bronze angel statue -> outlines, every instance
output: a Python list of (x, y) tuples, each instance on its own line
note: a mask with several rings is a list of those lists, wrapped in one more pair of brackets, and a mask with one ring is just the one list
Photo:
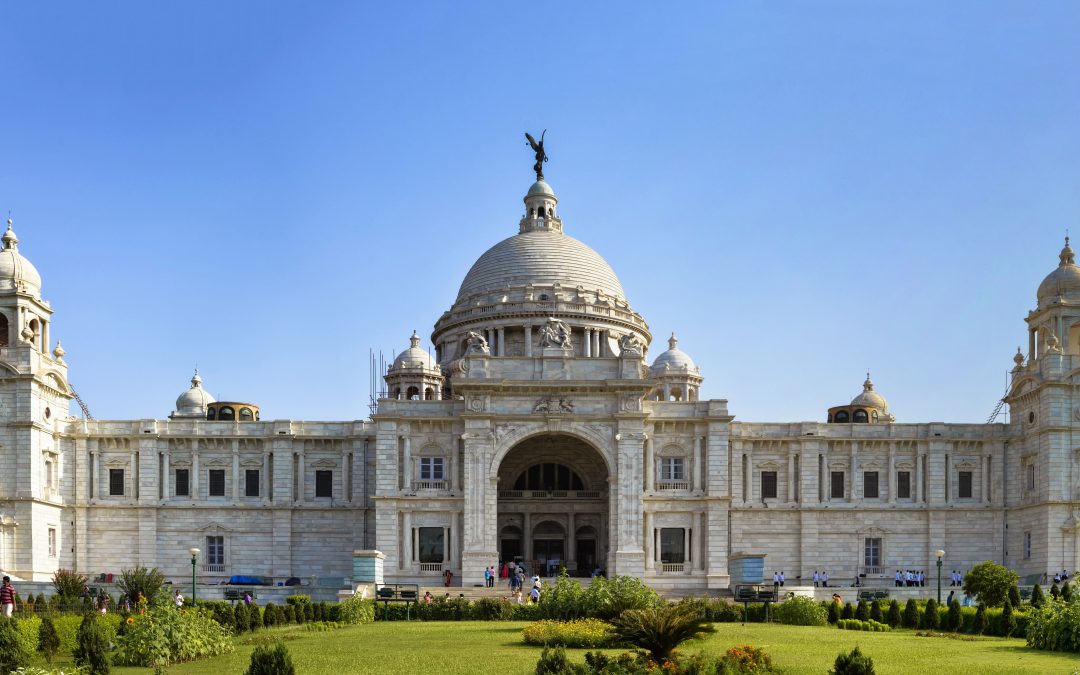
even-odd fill
[(544, 149), (544, 137), (546, 133), (546, 128), (541, 135), (539, 142), (527, 132), (525, 134), (528, 142), (534, 151), (536, 162), (533, 168), (536, 174), (538, 181), (544, 180), (543, 171), (543, 163), (548, 161), (548, 157)]

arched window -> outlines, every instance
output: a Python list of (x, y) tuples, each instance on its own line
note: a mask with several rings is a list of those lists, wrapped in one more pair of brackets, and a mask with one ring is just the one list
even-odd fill
[(546, 491), (557, 490), (584, 490), (584, 483), (577, 473), (565, 465), (553, 463), (544, 463), (531, 466), (519, 475), (514, 484), (514, 490), (542, 490)]
[(6, 315), (0, 313), (0, 347), (4, 347), (9, 346), (10, 342), (9, 331), (9, 323)]
[(39, 345), (41, 333), (40, 325), (37, 319), (32, 319), (28, 325), (33, 334), (31, 342), (34, 346), (40, 350), (40, 346)]
[(425, 392), (424, 400), (434, 400), (435, 397), (433, 388), (428, 387)]
[(240, 409), (240, 421), (253, 421), (253, 414), (251, 409), (245, 407)]
[(833, 416), (830, 412), (830, 414), (828, 414), (827, 423), (833, 423)]
[(409, 387), (406, 394), (406, 400), (419, 400), (419, 389), (416, 387)]
[(216, 411), (214, 407), (208, 407), (206, 419), (211, 421), (215, 420), (216, 416)]
[(877, 423), (879, 418), (878, 412), (874, 410), (871, 414), (871, 420), (873, 423)]
[(838, 411), (835, 415), (835, 423), (849, 423), (849, 415), (847, 411)]
[(233, 408), (229, 406), (225, 406), (220, 408), (219, 412), (218, 417), (220, 421), (233, 421), (235, 418), (235, 412)]
[(868, 423), (868, 416), (867, 411), (860, 409), (854, 411), (853, 416), (853, 423)]

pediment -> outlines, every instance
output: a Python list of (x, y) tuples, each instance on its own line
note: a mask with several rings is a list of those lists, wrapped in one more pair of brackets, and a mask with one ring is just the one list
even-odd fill
[(959, 470), (973, 470), (979, 467), (974, 461), (965, 459), (965, 460), (956, 463), (955, 467)]
[(258, 460), (249, 459), (241, 462), (241, 467), (248, 469), (256, 469), (261, 468), (262, 462)]
[(231, 529), (215, 521), (211, 521), (198, 528), (199, 532), (218, 533), (218, 532), (225, 533), (232, 532)]
[(914, 464), (910, 462), (897, 462), (894, 467), (898, 470), (909, 470), (909, 471), (914, 469)]
[(871, 525), (857, 530), (857, 534), (872, 536), (882, 536), (888, 534), (890, 531), (875, 525)]
[(231, 462), (225, 459), (221, 458), (213, 458), (205, 462), (206, 467), (221, 468), (230, 466)]
[(829, 463), (828, 467), (831, 470), (837, 471), (846, 470), (847, 466), (847, 463), (842, 461), (834, 461)]
[(338, 463), (332, 460), (326, 459), (321, 459), (311, 463), (310, 466), (317, 469), (330, 469), (338, 467)]
[(759, 470), (768, 471), (778, 471), (781, 469), (781, 465), (777, 462), (773, 461), (767, 461), (757, 464), (756, 466)]

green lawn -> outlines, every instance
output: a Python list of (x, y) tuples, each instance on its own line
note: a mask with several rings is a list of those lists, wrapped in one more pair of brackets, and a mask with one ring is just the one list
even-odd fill
[[(540, 649), (521, 644), (520, 632), (526, 623), (470, 622), (389, 622), (349, 627), (329, 632), (308, 632), (299, 627), (266, 631), (239, 637), (237, 651), (231, 655), (168, 669), (170, 674), (231, 675), (245, 671), (254, 640), (283, 635), (301, 675), (314, 674), (347, 675), (353, 673), (436, 673), (440, 675), (532, 674)], [(857, 645), (873, 657), (878, 675), (918, 673), (980, 675), (984, 673), (1072, 674), (1080, 668), (1078, 656), (1029, 650), (1021, 639), (980, 638), (974, 641), (918, 637), (912, 632), (869, 633), (769, 624), (716, 624), (718, 633), (704, 641), (683, 647), (685, 651), (704, 651), (719, 654), (732, 645), (749, 643), (766, 649), (785, 673), (822, 675), (828, 671), (837, 653)], [(114, 673), (148, 673), (147, 669), (117, 668)], [(579, 661), (584, 650), (571, 650), (572, 658)]]

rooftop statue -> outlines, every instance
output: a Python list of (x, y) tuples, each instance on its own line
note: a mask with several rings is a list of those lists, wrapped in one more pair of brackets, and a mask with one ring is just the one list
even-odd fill
[(543, 171), (543, 163), (548, 161), (548, 157), (544, 149), (544, 135), (547, 133), (545, 128), (538, 143), (528, 132), (524, 133), (528, 141), (535, 153), (536, 162), (533, 167), (538, 181), (544, 180)]

